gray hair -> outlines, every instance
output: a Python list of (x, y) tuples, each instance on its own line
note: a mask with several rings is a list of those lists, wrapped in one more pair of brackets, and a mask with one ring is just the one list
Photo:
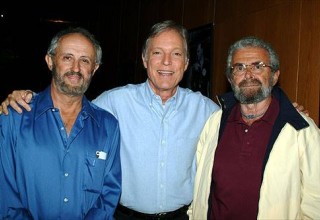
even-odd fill
[(183, 38), (186, 56), (187, 59), (189, 59), (189, 44), (188, 46), (189, 41), (189, 37), (187, 29), (181, 25), (178, 24), (171, 20), (165, 20), (167, 21), (160, 22), (153, 25), (150, 30), (148, 35), (142, 48), (142, 53), (143, 57), (146, 57), (147, 51), (149, 44), (150, 40), (158, 35), (163, 32), (164, 32), (168, 30), (174, 30), (178, 33), (179, 33), (182, 38)]
[(265, 49), (268, 53), (269, 54), (270, 64), (269, 64), (271, 67), (272, 73), (275, 73), (280, 67), (279, 59), (277, 54), (270, 44), (256, 37), (250, 36), (249, 37), (245, 37), (236, 42), (229, 47), (227, 60), (226, 73), (227, 78), (230, 79), (232, 76), (232, 71), (231, 69), (233, 56), (234, 54), (237, 50), (249, 47), (253, 47)]
[(95, 49), (96, 54), (96, 58), (95, 62), (100, 65), (102, 62), (102, 50), (100, 44), (96, 39), (93, 34), (92, 34), (87, 30), (81, 27), (69, 27), (69, 28), (62, 30), (55, 35), (52, 39), (47, 50), (47, 54), (51, 55), (55, 55), (55, 51), (61, 38), (66, 35), (74, 33), (77, 33), (82, 35), (88, 39), (90, 41), (91, 41)]

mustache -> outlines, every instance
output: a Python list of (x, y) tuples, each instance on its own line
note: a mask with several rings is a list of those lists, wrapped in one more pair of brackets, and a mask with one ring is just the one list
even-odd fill
[(258, 85), (262, 86), (262, 83), (257, 79), (246, 79), (244, 80), (239, 83), (239, 87), (250, 85)]
[(75, 75), (79, 77), (83, 78), (83, 74), (80, 72), (68, 71), (70, 72), (65, 73), (65, 76), (70, 76)]

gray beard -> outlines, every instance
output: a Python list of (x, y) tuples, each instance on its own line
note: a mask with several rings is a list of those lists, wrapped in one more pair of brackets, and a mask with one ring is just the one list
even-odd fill
[(272, 87), (266, 87), (268, 88), (263, 87), (261, 88), (253, 94), (251, 95), (247, 95), (242, 91), (244, 90), (238, 89), (238, 88), (234, 90), (234, 95), (238, 101), (242, 104), (250, 104), (257, 103), (267, 98), (271, 93)]
[(69, 72), (66, 73), (62, 76), (61, 76), (57, 73), (55, 68), (53, 68), (52, 73), (54, 81), (58, 90), (64, 94), (71, 96), (81, 96), (85, 93), (89, 86), (92, 78), (82, 84), (82, 85), (74, 87), (70, 86), (67, 84), (65, 82), (63, 78), (64, 76), (71, 75), (73, 74), (78, 75), (83, 78), (82, 74), (81, 73)]
[[(252, 104), (260, 102), (270, 96), (273, 86), (265, 87), (261, 86), (258, 90), (249, 93), (237, 86), (237, 87), (232, 84), (231, 83), (232, 90), (233, 88), (235, 98), (242, 104)], [(272, 76), (269, 82), (269, 85), (272, 85)]]

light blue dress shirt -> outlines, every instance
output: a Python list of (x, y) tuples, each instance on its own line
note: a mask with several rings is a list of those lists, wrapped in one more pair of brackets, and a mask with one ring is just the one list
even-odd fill
[(195, 159), (196, 145), (201, 131), (206, 121), (210, 114), (220, 108), (212, 100), (204, 96), (199, 92), (193, 92), (190, 90), (179, 87), (175, 95), (172, 97), (163, 105), (160, 97), (153, 92), (148, 82), (136, 85), (129, 85), (117, 88), (104, 92), (93, 101), (96, 105), (111, 112), (118, 119), (121, 133), (121, 140), (120, 149), (122, 172), (122, 192), (120, 203), (127, 207), (143, 213), (155, 213), (171, 211), (188, 204), (192, 201), (194, 177), (196, 168), (195, 165)]
[[(50, 86), (45, 91), (35, 96), (31, 106), (33, 110), (19, 114), (11, 109), (9, 116), (1, 115), (0, 120), (0, 219), (112, 219), (116, 207), (120, 197), (121, 187), (120, 140), (119, 125), (114, 116), (92, 104), (84, 97), (82, 103), (82, 108), (69, 135), (65, 131), (59, 110), (53, 107), (50, 91)], [(95, 154), (99, 150), (99, 155)]]

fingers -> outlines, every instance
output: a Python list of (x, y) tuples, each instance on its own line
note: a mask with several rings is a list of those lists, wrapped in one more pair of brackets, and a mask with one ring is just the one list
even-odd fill
[(294, 107), (295, 107), (297, 111), (302, 112), (306, 115), (309, 116), (309, 111), (304, 108), (304, 106), (300, 105), (296, 102), (294, 102), (292, 103)]
[[(22, 92), (21, 96), (22, 100), (18, 99), (20, 100), (16, 100), (18, 101), (22, 101), (22, 103), (19, 102), (19, 104), (29, 104), (33, 96), (33, 92), (31, 90), (27, 90), (23, 91), (22, 89), (21, 93)], [(32, 109), (28, 106), (30, 105), (25, 105), (25, 108), (29, 111)]]
[(4, 102), (2, 102), (3, 113), (6, 115), (8, 115), (8, 107), (9, 105), (19, 113), (22, 113), (22, 110), (17, 103), (15, 98), (13, 94), (9, 94), (7, 98)]
[(8, 115), (8, 110), (7, 106), (9, 105), (9, 101), (8, 98), (4, 100), (1, 104), (1, 109), (3, 114)]
[(31, 101), (33, 93), (29, 90), (16, 90), (9, 94), (8, 96), (1, 104), (1, 112), (5, 114), (6, 115), (8, 115), (8, 107), (9, 105), (19, 113), (22, 113), (22, 110), (20, 106), (18, 105), (20, 105), (28, 111), (32, 110), (31, 109), (29, 105), (27, 104)]
[(293, 102), (292, 104), (296, 109), (298, 105), (298, 103), (297, 102)]
[[(31, 101), (33, 93), (29, 90), (15, 90), (17, 91), (13, 91), (8, 97), (9, 101), (9, 103), (17, 112), (21, 113), (22, 111), (20, 107), (18, 106), (20, 105), (25, 109), (28, 111), (32, 110), (31, 109), (28, 103)], [(18, 110), (20, 109), (21, 111)]]

